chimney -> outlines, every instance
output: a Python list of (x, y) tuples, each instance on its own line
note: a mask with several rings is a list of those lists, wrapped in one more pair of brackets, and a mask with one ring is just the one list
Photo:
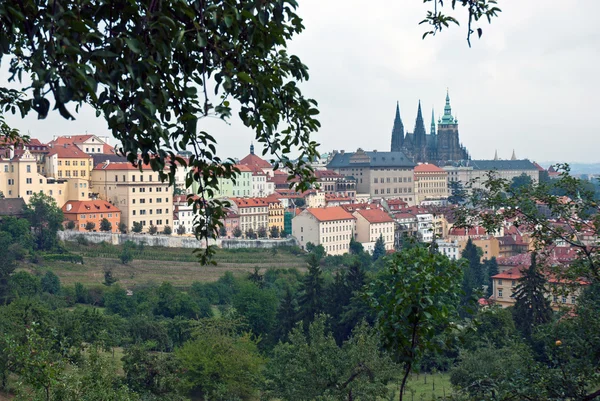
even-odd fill
[(345, 152), (346, 151), (342, 149), (341, 151), (340, 149), (340, 154), (342, 154), (342, 156)]

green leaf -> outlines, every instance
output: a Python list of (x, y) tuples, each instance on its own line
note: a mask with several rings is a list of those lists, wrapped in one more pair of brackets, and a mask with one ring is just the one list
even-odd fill
[(125, 38), (125, 41), (130, 49), (132, 51), (137, 54), (139, 54), (142, 52), (141, 48), (141, 44), (137, 39), (133, 38)]
[(250, 76), (250, 75), (245, 72), (239, 72), (237, 75), (238, 79), (247, 83), (254, 83), (254, 81)]

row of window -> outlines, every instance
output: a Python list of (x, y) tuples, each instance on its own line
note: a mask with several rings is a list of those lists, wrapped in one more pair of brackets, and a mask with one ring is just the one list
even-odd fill
[[(85, 215), (87, 214), (81, 214), (80, 217), (80, 219), (87, 219), (85, 218), (93, 219), (97, 218), (97, 214), (91, 214)], [(108, 213), (107, 216), (108, 218), (112, 218), (113, 217), (113, 213)], [(104, 214), (100, 214), (100, 219), (104, 218)], [(117, 215), (114, 217), (118, 217), (118, 213)]]
[[(138, 188), (138, 192), (140, 193), (144, 193), (146, 192), (146, 188), (145, 188), (141, 187), (143, 188)], [(162, 192), (164, 188), (160, 187), (156, 187), (156, 192)], [(136, 192), (136, 188), (134, 187), (131, 188), (133, 194), (134, 193)], [(148, 192), (152, 192), (152, 187), (148, 187)], [(165, 192), (169, 191), (168, 190), (168, 187), (165, 187)]]
[[(160, 226), (161, 225), (163, 224), (163, 220), (161, 218), (160, 220), (156, 220), (156, 225)], [(138, 222), (142, 224), (142, 226), (146, 226), (146, 221), (144, 220)], [(165, 221), (165, 225), (167, 225), (169, 224), (169, 220), (167, 218)], [(153, 220), (149, 220), (149, 225), (153, 225)], [(133, 223), (136, 223), (136, 221), (133, 221)]]
[[(407, 187), (403, 188), (394, 188), (393, 191), (394, 194), (403, 193), (412, 193), (412, 189), (410, 188), (405, 188)], [(390, 188), (385, 189), (387, 190), (381, 189), (381, 191), (380, 191), (377, 189), (374, 190), (374, 194), (376, 195), (381, 194), (390, 194), (392, 193)]]
[(344, 235), (339, 235), (327, 237), (327, 236), (322, 237), (322, 242), (325, 243), (329, 242), (346, 241), (350, 241), (350, 237), (352, 237), (348, 234), (342, 234)]
[[(146, 215), (148, 211), (151, 216), (153, 213), (153, 209), (147, 209), (149, 210), (144, 209), (140, 209), (142, 210), (139, 210), (139, 215)], [(156, 214), (163, 214), (163, 209), (156, 209)], [(167, 214), (169, 213), (169, 209), (164, 209), (164, 213)], [(136, 210), (132, 210), (132, 215), (136, 216)]]
[[(412, 178), (410, 177), (393, 177), (393, 182), (395, 183), (402, 182), (412, 182)], [(379, 178), (375, 177), (374, 180), (374, 184), (381, 183), (390, 183), (392, 182), (392, 178), (390, 177), (385, 178), (385, 182), (383, 177)]]
[[(79, 170), (81, 171), (73, 170), (65, 170), (65, 177), (84, 177), (88, 176), (86, 170)], [(63, 170), (59, 170), (58, 172), (58, 176), (59, 178), (63, 178)]]
[[(144, 175), (140, 174), (139, 177), (139, 182), (144, 182)], [(148, 182), (153, 182), (153, 177), (152, 175), (148, 175)], [(132, 174), (131, 179), (132, 182), (136, 182), (136, 176)], [(126, 179), (126, 174), (122, 175), (122, 181), (124, 182), (128, 181)], [(118, 175), (115, 175), (115, 182), (119, 182), (119, 178)]]
[[(87, 164), (87, 162), (85, 160), (79, 161), (76, 160), (71, 162), (70, 160), (65, 160), (64, 166), (86, 166)], [(62, 166), (62, 160), (58, 160), (58, 166)], [(93, 162), (91, 161), (89, 161), (89, 165), (91, 166)]]
[[(145, 204), (146, 203), (146, 199), (142, 198), (144, 199), (139, 199), (139, 203), (141, 204)], [(163, 198), (156, 198), (156, 203), (161, 203), (163, 202)], [(148, 198), (148, 203), (153, 203), (153, 202), (152, 198)], [(164, 200), (167, 204), (169, 202), (169, 198), (164, 198)], [(136, 199), (132, 199), (132, 204), (134, 204), (136, 203)]]

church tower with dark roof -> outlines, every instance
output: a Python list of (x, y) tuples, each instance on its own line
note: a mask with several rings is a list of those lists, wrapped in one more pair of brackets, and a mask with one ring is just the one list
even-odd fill
[(397, 103), (396, 113), (393, 126), (391, 142), (391, 152), (397, 151), (401, 151), (404, 145), (404, 127), (400, 116), (399, 103)]

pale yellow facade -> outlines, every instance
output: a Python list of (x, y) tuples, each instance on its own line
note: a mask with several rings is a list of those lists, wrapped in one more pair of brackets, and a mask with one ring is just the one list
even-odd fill
[(115, 205), (121, 210), (121, 222), (126, 225), (129, 232), (132, 228), (134, 222), (141, 223), (143, 227), (142, 232), (147, 232), (151, 225), (157, 226), (159, 232), (163, 230), (165, 226), (173, 227), (173, 205), (172, 192), (168, 184), (160, 181), (157, 173), (147, 169), (141, 172), (126, 162), (105, 163), (92, 170), (92, 191), (97, 194), (101, 199), (106, 200)]
[[(578, 296), (580, 296), (582, 290), (582, 286), (572, 286), (568, 288), (561, 286), (556, 286), (552, 284), (548, 284), (546, 298), (550, 300), (552, 309), (557, 310), (564, 307), (572, 308), (576, 305)], [(516, 302), (515, 295), (516, 289), (519, 284), (519, 278), (493, 278), (493, 291), (492, 300), (503, 307), (508, 307), (513, 306)]]
[(276, 226), (281, 234), (284, 229), (284, 206), (279, 200), (275, 199), (274, 201), (268, 199), (268, 226), (269, 234), (270, 236), (270, 231), (272, 227)]
[(416, 166), (414, 174), (414, 179), (416, 203), (420, 205), (422, 201), (433, 199), (448, 199), (448, 172), (441, 169), (438, 171), (419, 171), (420, 166)]
[(328, 255), (341, 255), (349, 252), (349, 243), (354, 234), (355, 222), (353, 216), (348, 213), (347, 216), (322, 221), (317, 218), (307, 209), (292, 219), (292, 234), (296, 239), (302, 249), (306, 249), (306, 246), (309, 242), (315, 245), (322, 245)]
[(386, 250), (394, 250), (394, 229), (395, 225), (394, 221), (386, 222), (379, 222), (371, 223), (357, 211), (353, 213), (353, 214), (356, 219), (356, 230), (355, 239), (361, 243), (370, 243), (374, 244), (382, 235), (384, 241)]

